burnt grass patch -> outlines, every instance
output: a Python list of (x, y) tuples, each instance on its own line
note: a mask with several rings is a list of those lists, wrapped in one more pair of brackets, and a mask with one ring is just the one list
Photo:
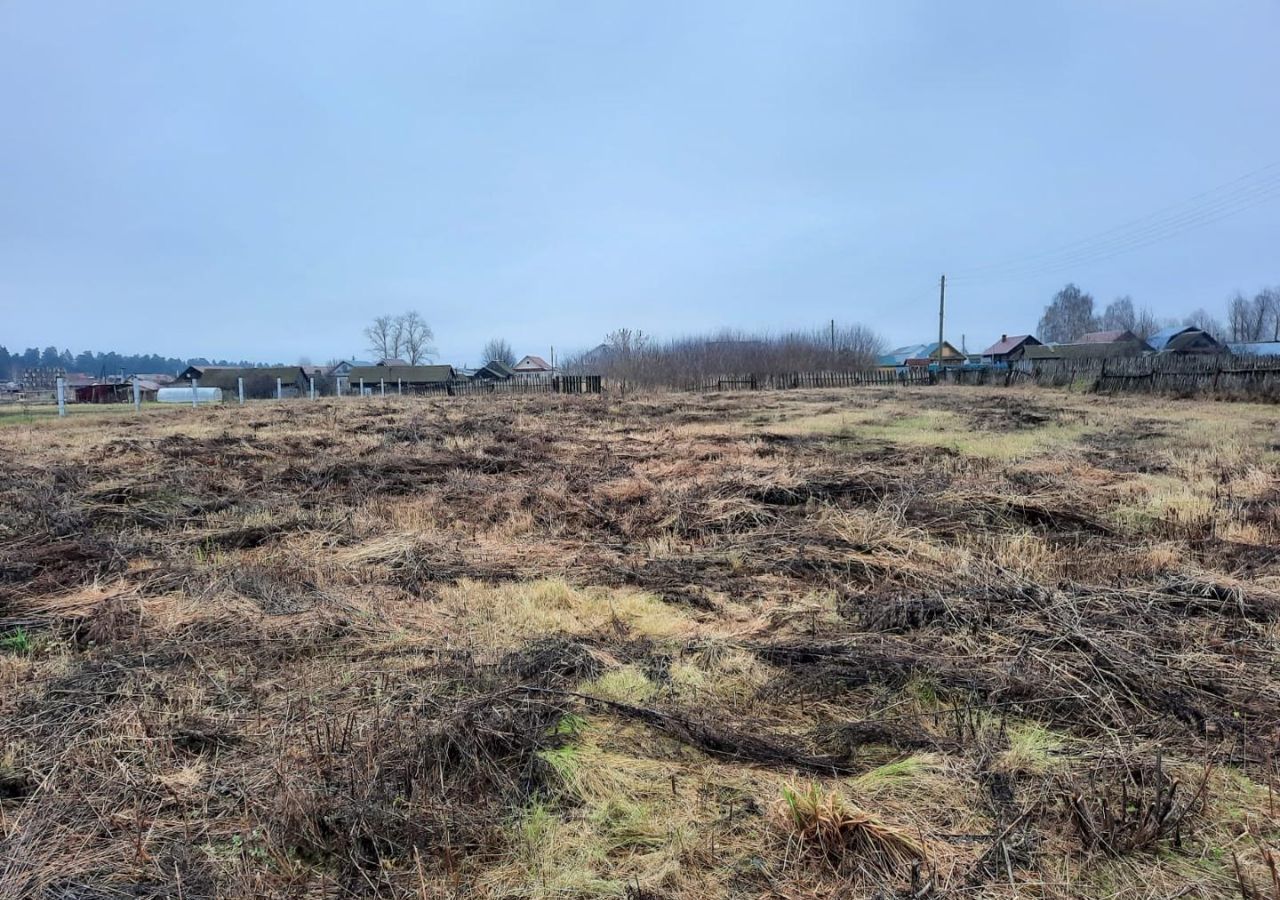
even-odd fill
[[(1279, 834), (1258, 813), (1276, 789), (1280, 693), (1275, 644), (1280, 598), (1274, 489), (1212, 497), (1215, 527), (1126, 527), (1116, 512), (1130, 481), (1176, 461), (1177, 427), (1157, 410), (1113, 418), (1045, 392), (873, 390), (792, 394), (321, 402), (189, 411), (175, 433), (172, 419), (84, 424), (59, 444), (0, 473), (0, 808), (0, 896), (90, 896), (93, 884), (142, 896), (527, 896), (540, 883), (548, 896), (630, 896), (943, 896), (991, 885), (1027, 897), (1068, 870), (1076, 895), (1089, 895), (1098, 858), (1117, 859), (1166, 888), (1164, 858), (1205, 859), (1244, 833), (1239, 869), (1206, 875), (1201, 896), (1257, 895)], [(977, 431), (1029, 431), (1093, 422), (1080, 441), (1017, 460), (972, 459), (947, 446), (795, 433), (777, 427), (842, 408), (946, 409)], [(869, 864), (843, 829), (890, 843), (899, 832), (929, 849), (911, 868)], [(818, 833), (844, 836), (819, 855), (796, 842)]]

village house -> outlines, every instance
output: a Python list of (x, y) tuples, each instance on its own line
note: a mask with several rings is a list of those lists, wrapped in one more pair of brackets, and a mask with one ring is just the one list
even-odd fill
[(1031, 334), (1015, 335), (1002, 334), (1001, 339), (982, 352), (981, 361), (987, 364), (1010, 364), (1015, 363), (1022, 359), (1025, 350), (1029, 347), (1042, 345), (1040, 341)]
[(355, 367), (348, 372), (344, 392), (360, 394), (361, 388), (366, 393), (411, 393), (420, 393), (434, 391), (446, 391), (450, 385), (459, 381), (456, 371), (451, 365), (397, 366), (374, 365)]
[(511, 380), (515, 374), (512, 368), (499, 361), (491, 360), (471, 374), (471, 379), (475, 381), (504, 381)]
[(1131, 330), (1108, 330), (1082, 334), (1076, 343), (1087, 344), (1106, 344), (1142, 342)]
[(1195, 326), (1172, 326), (1155, 333), (1146, 341), (1156, 353), (1217, 354), (1226, 351), (1224, 345), (1207, 332)]
[(326, 374), (331, 377), (340, 378), (345, 378), (349, 373), (352, 368), (357, 367), (374, 366), (375, 362), (364, 360), (341, 360), (330, 366)]
[(554, 367), (541, 357), (534, 355), (526, 355), (512, 367), (514, 378), (521, 380), (537, 380), (551, 378), (555, 373)]
[(960, 366), (965, 363), (965, 354), (944, 340), (940, 354), (938, 341), (898, 347), (879, 357), (877, 363), (880, 368), (893, 369), (927, 368), (938, 363), (945, 367)]

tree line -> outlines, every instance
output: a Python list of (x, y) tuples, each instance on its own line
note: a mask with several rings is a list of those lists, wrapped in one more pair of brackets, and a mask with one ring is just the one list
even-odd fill
[(213, 360), (201, 357), (188, 358), (166, 357), (156, 354), (122, 354), (114, 351), (96, 352), (87, 350), (74, 354), (68, 349), (59, 350), (55, 345), (41, 349), (33, 347), (11, 352), (5, 346), (0, 346), (0, 380), (17, 379), (23, 370), (43, 368), (54, 369), (60, 368), (69, 372), (79, 372), (97, 376), (131, 375), (139, 373), (156, 374), (166, 373), (175, 375), (190, 365), (232, 365), (250, 367), (262, 364), (249, 361)]
[(711, 334), (655, 340), (638, 329), (620, 328), (608, 334), (601, 345), (566, 360), (564, 368), (569, 372), (600, 374), (627, 387), (700, 384), (708, 378), (735, 373), (776, 374), (805, 371), (857, 371), (873, 367), (886, 346), (884, 340), (871, 329), (859, 324), (837, 326), (834, 322), (827, 327), (778, 333), (754, 332), (727, 329)]
[(1192, 326), (1200, 328), (1220, 340), (1248, 342), (1253, 341), (1280, 340), (1280, 287), (1265, 287), (1250, 298), (1238, 290), (1227, 302), (1225, 322), (1201, 307), (1181, 317), (1158, 317), (1149, 308), (1136, 306), (1132, 298), (1126, 295), (1117, 298), (1098, 311), (1093, 297), (1071, 282), (1054, 296), (1038, 323), (1037, 338), (1046, 343), (1072, 343), (1088, 332), (1129, 330), (1142, 340), (1169, 326)]

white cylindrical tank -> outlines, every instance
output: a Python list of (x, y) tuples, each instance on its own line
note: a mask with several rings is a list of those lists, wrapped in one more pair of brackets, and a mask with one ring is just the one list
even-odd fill
[[(180, 403), (191, 404), (193, 399), (193, 391), (191, 387), (168, 387), (157, 390), (157, 401), (163, 403)], [(222, 402), (222, 389), (215, 387), (196, 387), (195, 392), (195, 401), (200, 404), (217, 403)]]

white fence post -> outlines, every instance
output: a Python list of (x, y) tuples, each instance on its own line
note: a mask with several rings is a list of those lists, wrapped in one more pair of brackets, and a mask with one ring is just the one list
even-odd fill
[(140, 384), (135, 380), (132, 384), (133, 401), (136, 413), (141, 411), (141, 391)]
[(380, 391), (382, 396), (385, 397), (385, 377), (380, 380)]
[(193, 377), (191, 380), (192, 388), (192, 404), (193, 408), (196, 408), (198, 404), (198, 378)]
[(401, 378), (397, 378), (397, 394), (401, 396), (403, 395), (402, 380)]
[(245, 401), (244, 385), (244, 381), (243, 377), (238, 377), (237, 379), (238, 401), (240, 405), (243, 405)]
[(310, 399), (316, 399), (315, 386), (314, 376), (309, 376)]
[(277, 377), (277, 394), (276, 399), (281, 401), (282, 397), (282, 379)]
[(59, 375), (56, 380), (56, 387), (58, 410), (58, 416), (66, 416), (65, 387), (65, 378)]
[(360, 396), (364, 396), (365, 388), (364, 379), (360, 377), (359, 381), (360, 391)]

